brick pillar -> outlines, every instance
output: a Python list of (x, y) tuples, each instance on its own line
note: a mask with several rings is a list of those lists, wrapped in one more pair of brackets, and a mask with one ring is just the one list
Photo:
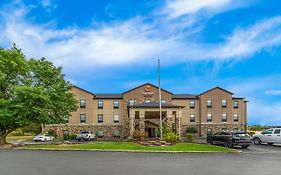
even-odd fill
[(139, 115), (140, 118), (139, 123), (139, 130), (144, 132), (145, 130), (145, 111), (142, 109), (141, 108)]
[(130, 108), (129, 111), (129, 123), (130, 127), (129, 125), (130, 133), (130, 137), (133, 138), (134, 129), (135, 127), (135, 109), (134, 108)]

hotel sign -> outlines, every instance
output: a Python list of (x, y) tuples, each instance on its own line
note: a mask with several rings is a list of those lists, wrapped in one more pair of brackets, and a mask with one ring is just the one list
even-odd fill
[(145, 91), (141, 93), (146, 97), (150, 97), (155, 93), (151, 91), (151, 86), (149, 85), (147, 85), (144, 90)]

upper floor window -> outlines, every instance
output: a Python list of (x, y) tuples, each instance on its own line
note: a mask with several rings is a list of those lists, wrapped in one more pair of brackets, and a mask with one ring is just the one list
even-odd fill
[(190, 101), (190, 109), (194, 109), (195, 107), (195, 101), (191, 100), (193, 101)]
[(190, 122), (195, 122), (195, 114), (190, 114)]
[(236, 108), (238, 108), (238, 101), (234, 101), (233, 103), (233, 107)]
[(207, 108), (212, 108), (212, 100), (207, 100)]
[(115, 123), (119, 123), (119, 115), (117, 114), (116, 113), (113, 117), (113, 122)]
[(98, 100), (98, 109), (103, 109), (103, 100)]
[(80, 123), (86, 123), (86, 114), (80, 114)]
[(222, 122), (226, 122), (227, 120), (227, 114), (226, 113), (222, 113)]
[(233, 120), (234, 122), (238, 122), (238, 114), (235, 113), (233, 116)]
[(213, 114), (209, 113), (207, 115), (207, 122), (212, 122), (212, 115)]
[(222, 108), (227, 108), (227, 100), (223, 99), (225, 100), (222, 100), (221, 104), (222, 102)]
[(114, 100), (113, 105), (114, 109), (118, 109), (119, 107), (119, 101), (118, 100)]
[(135, 100), (134, 99), (130, 99), (129, 102), (129, 106), (133, 106), (135, 104)]
[(103, 123), (103, 114), (98, 114), (98, 123)]
[(165, 104), (166, 102), (165, 98), (164, 100), (163, 98), (161, 101), (162, 104)]
[(80, 102), (80, 108), (86, 108), (86, 100), (85, 99), (81, 99)]
[(67, 115), (65, 115), (64, 118), (65, 123), (69, 123), (69, 116)]
[(146, 98), (145, 103), (150, 103), (150, 101), (151, 100), (147, 99)]

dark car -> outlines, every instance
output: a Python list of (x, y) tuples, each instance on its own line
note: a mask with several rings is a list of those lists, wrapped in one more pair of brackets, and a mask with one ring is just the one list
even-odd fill
[(246, 148), (252, 144), (252, 137), (249, 135), (243, 132), (232, 132), (222, 131), (222, 132), (215, 133), (217, 134), (207, 136), (207, 142), (210, 144), (220, 145), (224, 145), (226, 147), (241, 146), (242, 148)]

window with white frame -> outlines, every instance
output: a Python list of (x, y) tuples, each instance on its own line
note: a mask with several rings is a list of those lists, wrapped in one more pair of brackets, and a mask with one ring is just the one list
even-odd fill
[(119, 115), (117, 114), (116, 113), (113, 117), (113, 122), (115, 123), (119, 123)]
[(135, 100), (134, 99), (130, 99), (129, 102), (129, 106), (131, 106), (135, 105)]
[(212, 108), (212, 100), (207, 100), (207, 108)]
[(234, 114), (233, 115), (233, 120), (234, 122), (238, 122), (239, 118), (238, 120), (238, 114), (236, 113)]
[(233, 106), (236, 110), (237, 109), (239, 105), (238, 101), (233, 101)]
[(86, 100), (85, 99), (81, 99), (80, 102), (80, 108), (86, 108)]
[(195, 102), (196, 101), (192, 100), (190, 102), (190, 109), (194, 109), (195, 107)]
[(227, 100), (223, 99), (221, 102), (222, 108), (227, 108)]
[(147, 99), (146, 98), (145, 103), (150, 103), (150, 101), (151, 100)]
[(103, 100), (98, 100), (98, 109), (103, 109)]
[(195, 122), (195, 114), (190, 114), (190, 122)]
[(212, 115), (213, 114), (209, 113), (207, 115), (207, 122), (212, 122)]
[(119, 107), (119, 100), (114, 100), (113, 105), (114, 109), (118, 109)]
[(227, 113), (222, 113), (222, 122), (227, 122)]
[(165, 104), (166, 102), (165, 98), (164, 100), (163, 98), (161, 101), (162, 104)]
[(98, 114), (98, 122), (99, 124), (103, 123), (103, 114)]
[(80, 114), (80, 123), (86, 123), (86, 114)]

